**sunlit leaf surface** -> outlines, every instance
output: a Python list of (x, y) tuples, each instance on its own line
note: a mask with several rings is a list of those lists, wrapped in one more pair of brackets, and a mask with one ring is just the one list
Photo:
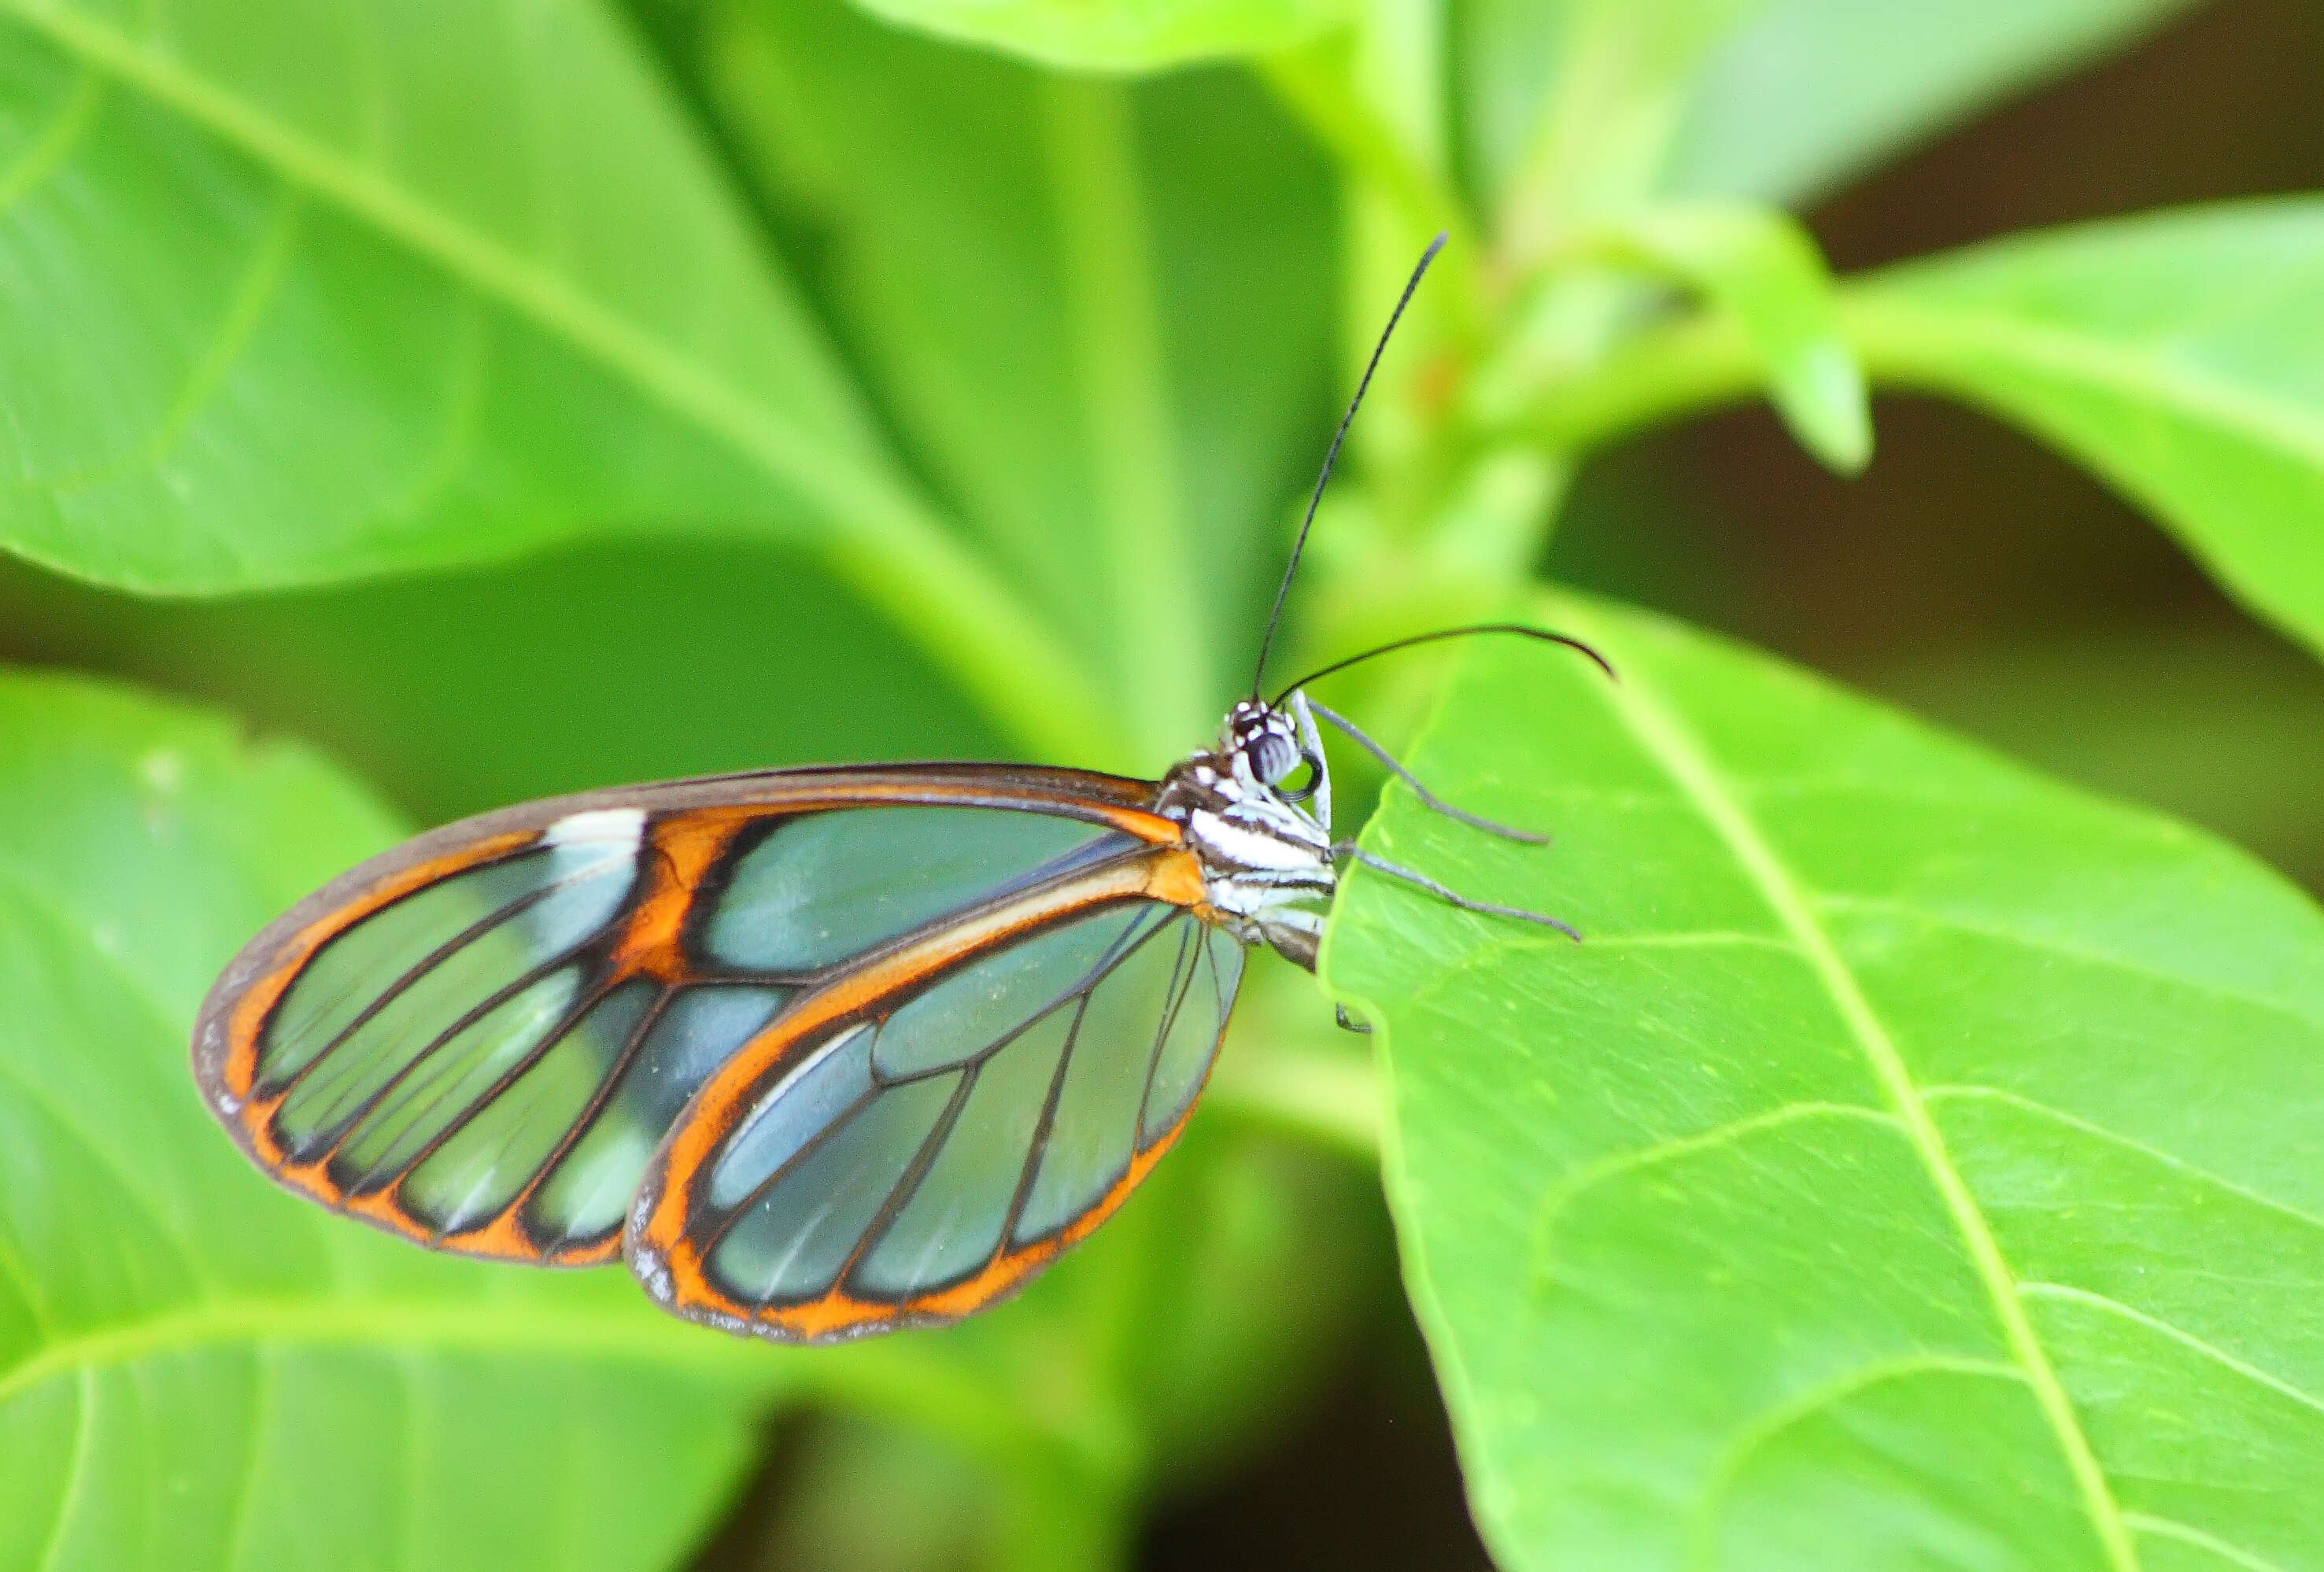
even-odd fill
[(125, 5), (0, 4), (0, 399), (10, 429), (0, 541), (41, 561), (104, 582), (170, 592), (285, 584), (499, 555), (583, 529), (644, 522), (795, 523), (862, 504), (887, 483), (844, 383), (622, 30), (595, 0), (549, 7), (449, 0), (332, 6), (192, 0), (153, 26)]
[(1374, 876), (1353, 878), (1327, 948), (1326, 974), (1380, 1023), (1393, 1109), (1388, 1174), (1412, 1288), (1455, 1417), (1480, 1521), (1509, 1567), (2210, 1567), (2306, 1566), (2324, 1530), (2311, 1471), (2324, 1437), (2317, 1299), (2324, 1265), (2324, 915), (2251, 860), (2178, 824), (2081, 797), (1750, 654), (1637, 615), (1564, 600), (1541, 608), (1548, 622), (1600, 642), (1623, 674), (1618, 685), (1555, 653), (1510, 644), (1474, 652), (1413, 763), (1435, 787), (1470, 808), (1557, 832), (1545, 850), (1492, 842), (1394, 794), (1369, 843), (1481, 896), (1545, 908), (1578, 924), (1587, 942), (1461, 913)]

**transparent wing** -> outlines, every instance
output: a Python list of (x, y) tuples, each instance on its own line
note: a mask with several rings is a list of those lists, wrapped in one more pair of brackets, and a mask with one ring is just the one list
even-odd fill
[(289, 1186), (424, 1243), (470, 1254), (573, 1264), (612, 1258), (646, 1163), (698, 1088), (798, 998), (913, 933), (1111, 864), (1158, 854), (1143, 815), (1097, 795), (1078, 774), (953, 769), (790, 772), (533, 804), (427, 836), (337, 880), (258, 936), (222, 977), (197, 1024), (195, 1068), (208, 1099), (257, 1162)]
[(632, 1262), (657, 1300), (688, 1317), (786, 1340), (829, 1340), (960, 1318), (1016, 1290), (1113, 1211), (1176, 1137), (1207, 1075), (1240, 977), (1242, 947), (1178, 905), (1136, 899), (1102, 905), (962, 955), (872, 999), (844, 999), (822, 1019), (802, 1000), (798, 1029), (752, 1063), (736, 1061), (705, 1088), (642, 1189), (631, 1243)]

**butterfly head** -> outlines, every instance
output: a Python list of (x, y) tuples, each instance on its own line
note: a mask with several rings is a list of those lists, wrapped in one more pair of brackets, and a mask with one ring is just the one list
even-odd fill
[(1268, 703), (1262, 699), (1241, 699), (1228, 713), (1218, 740), (1218, 753), (1231, 772), (1299, 804), (1323, 794), (1326, 802), (1332, 786), (1323, 759), (1323, 743), (1306, 707), (1306, 694), (1292, 694), (1286, 703)]

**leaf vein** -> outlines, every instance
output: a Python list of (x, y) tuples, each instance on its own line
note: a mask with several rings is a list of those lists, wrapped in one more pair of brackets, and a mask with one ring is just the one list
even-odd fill
[(572, 1356), (620, 1357), (656, 1365), (715, 1371), (734, 1367), (738, 1352), (674, 1324), (667, 1334), (657, 1325), (623, 1315), (559, 1313), (520, 1305), (486, 1307), (449, 1299), (441, 1303), (389, 1298), (307, 1302), (218, 1296), (190, 1301), (141, 1319), (61, 1338), (0, 1373), (0, 1406), (63, 1374), (127, 1366), (146, 1358), (264, 1340), (316, 1347), (421, 1347), (544, 1358)]
[(1627, 1173), (1733, 1144), (1760, 1133), (1812, 1118), (1855, 1118), (1903, 1130), (1902, 1122), (1887, 1110), (1845, 1103), (1794, 1102), (1683, 1135), (1666, 1138), (1592, 1162), (1566, 1175), (1545, 1191), (1536, 1212), (1536, 1255), (1545, 1256), (1559, 1218), (1581, 1195)]
[[(1423, 999), (1465, 991), (1464, 980), (1475, 974), (1503, 970), (1509, 956), (1553, 952), (1562, 955), (1571, 952), (1574, 942), (1562, 935), (1534, 936), (1520, 933), (1485, 940), (1463, 952), (1458, 961), (1435, 970), (1414, 997)], [(1592, 937), (1585, 933), (1582, 944), (1586, 951), (1641, 951), (1659, 949), (1725, 948), (1757, 949), (1784, 955), (1801, 956), (1798, 945), (1782, 935), (1714, 931)], [(1464, 915), (1462, 919), (1480, 928), (1505, 929), (1508, 924)]]
[(1976, 1085), (1941, 1085), (1925, 1088), (1923, 1098), (1929, 1102), (1973, 1099), (2003, 1103), (2139, 1154), (2188, 1176), (2310, 1227), (2324, 1230), (2324, 1218), (2269, 1196), (2194, 1163), (2029, 1097), (1999, 1088)]
[(2118, 1572), (2135, 1572), (2139, 1561), (2112, 1491), (2067, 1393), (2034, 1329), (1997, 1239), (1948, 1152), (1899, 1050), (1818, 917), (1812, 899), (1747, 812), (1701, 746), (1642, 673), (1631, 672), (1618, 691), (1592, 685), (1590, 690), (1681, 786), (1755, 885), (1783, 926), (1794, 935), (1904, 1123), (1987, 1291), (2007, 1344), (2025, 1374), (2073, 1479), (2109, 1565)]
[(15, 161), (0, 172), (0, 216), (7, 213), (60, 170), (96, 123), (105, 96), (103, 81), (98, 73), (85, 65), (72, 92)]
[(1959, 363), (1966, 348), (2136, 399), (2220, 434), (2264, 438), (2314, 467), (2324, 468), (2324, 421), (2284, 400), (2272, 400), (2189, 360), (2153, 353), (2153, 348), (2103, 341), (2090, 332), (2047, 326), (2001, 312), (1914, 302), (1886, 292), (1860, 297), (1842, 307), (1860, 334), (1859, 349), (1883, 372), (1984, 398), (1989, 391), (1974, 374), (1962, 372)]
[[(59, 1127), (78, 1142), (102, 1171), (108, 1172), (179, 1255), (195, 1283), (208, 1285), (208, 1276), (191, 1236), (160, 1196), (148, 1190), (142, 1172), (134, 1161), (107, 1144), (72, 1110), (7, 1058), (0, 1057), (0, 1073), (18, 1086)], [(48, 917), (69, 944), (101, 960), (107, 970), (129, 983), (128, 995), (150, 1009), (167, 1034), (179, 1036), (183, 1030), (145, 984), (119, 960), (82, 939), (65, 906), (13, 868), (0, 862), (0, 878), (13, 884), (28, 897), (27, 911)]]
[[(140, 471), (161, 467), (181, 444), (201, 411), (223, 387), (234, 363), (254, 337), (296, 253), (302, 201), (293, 187), (281, 184), (280, 198), (229, 297), (226, 308), (205, 345), (191, 356), (183, 382), (171, 399), (152, 436), (134, 451), (90, 468), (42, 477), (37, 488), (59, 500)], [(235, 540), (219, 534), (213, 538), (218, 548), (247, 563)]]
[(2251, 1572), (2286, 1572), (2281, 1564), (2248, 1551), (2239, 1546), (2178, 1521), (2145, 1512), (2126, 1512), (2126, 1521), (2135, 1530), (2163, 1538), (2172, 1539), (2206, 1549)]
[[(76, 1384), (75, 1428), (71, 1456), (64, 1485), (58, 1493), (57, 1510), (37, 1565), (43, 1568), (53, 1567), (67, 1534), (89, 1465), (95, 1422), (95, 1375), (84, 1370)], [(5, 1405), (5, 1391), (0, 1389), (0, 1405)]]
[(275, 1376), (271, 1350), (263, 1340), (254, 1340), (251, 1347), (253, 1360), (251, 1409), (239, 1489), (230, 1512), (223, 1566), (235, 1569), (249, 1564), (250, 1532), (263, 1470), (264, 1431), (271, 1421)]
[(2026, 1372), (2018, 1365), (1990, 1358), (1937, 1353), (1905, 1355), (1867, 1365), (1840, 1374), (1762, 1411), (1738, 1431), (1721, 1452), (1697, 1496), (1692, 1516), (1691, 1562), (1706, 1570), (1718, 1565), (1712, 1534), (1718, 1508), (1753, 1455), (1785, 1430), (1868, 1389), (1887, 1382), (1934, 1374), (1956, 1374), (2028, 1383)]
[(2025, 1282), (2018, 1288), (2021, 1296), (2071, 1301), (2121, 1317), (2163, 1336), (2230, 1371), (2317, 1413), (2324, 1414), (2324, 1401), (2297, 1385), (2236, 1356), (2211, 1343), (2164, 1319), (2141, 1311), (2110, 1296), (2067, 1284), (2045, 1282)]
[(2144, 977), (2198, 993), (2287, 1017), (2322, 1034), (2324, 1023), (2286, 1000), (2171, 972), (2131, 958), (2073, 944), (2044, 935), (2025, 933), (1883, 898), (1844, 895), (1823, 895), (1817, 899), (1828, 910), (1873, 912), (1927, 926), (1960, 933), (2067, 960)]
[(828, 533), (816, 541), (839, 576), (948, 663), (988, 706), (1041, 745), (1062, 746), (1119, 736), (1082, 663), (980, 554), (963, 545), (920, 496), (868, 444), (812, 432), (588, 289), (429, 205), (423, 196), (299, 131), (116, 28), (71, 9), (29, 0), (1, 0), (9, 14), (68, 55), (137, 90), (285, 180), (313, 193), (463, 286), (503, 303), (650, 402), (717, 440), (808, 504)]
[(438, 496), (448, 490), (478, 444), (479, 421), (489, 370), (487, 323), (484, 301), (472, 293), (462, 298), (462, 313), (452, 333), (446, 358), (449, 370), (441, 400), (442, 409), (435, 455), (420, 465), (401, 496), (383, 503), (383, 511), (389, 519), (414, 519)]

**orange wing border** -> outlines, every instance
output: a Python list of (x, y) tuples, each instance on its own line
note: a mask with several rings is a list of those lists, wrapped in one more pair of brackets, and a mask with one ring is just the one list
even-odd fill
[(190, 1044), (193, 1073), (205, 1102), (254, 1164), (285, 1189), (429, 1248), (531, 1264), (586, 1267), (618, 1259), (623, 1244), (618, 1230), (586, 1249), (549, 1250), (526, 1234), (521, 1214), (554, 1160), (484, 1226), (446, 1236), (405, 1211), (398, 1202), (402, 1179), (370, 1194), (352, 1195), (329, 1177), (329, 1155), (296, 1163), (271, 1127), (287, 1091), (258, 1091), (259, 1043), (268, 1023), (300, 972), (331, 940), (399, 900), (449, 878), (537, 850), (552, 826), (573, 815), (605, 810), (642, 810), (646, 822), (639, 852), (640, 890), (612, 930), (599, 995), (640, 976), (673, 987), (701, 979), (681, 945), (703, 882), (746, 830), (771, 820), (825, 810), (890, 805), (986, 807), (1060, 814), (1120, 831), (1155, 850), (1116, 860), (1116, 864), (1182, 851), (1179, 826), (1152, 811), (1157, 783), (1086, 771), (1023, 765), (940, 764), (823, 767), (746, 773), (592, 791), (534, 801), (463, 820), (420, 835), (358, 865), (292, 906), (248, 942), (219, 976), (198, 1014)]

